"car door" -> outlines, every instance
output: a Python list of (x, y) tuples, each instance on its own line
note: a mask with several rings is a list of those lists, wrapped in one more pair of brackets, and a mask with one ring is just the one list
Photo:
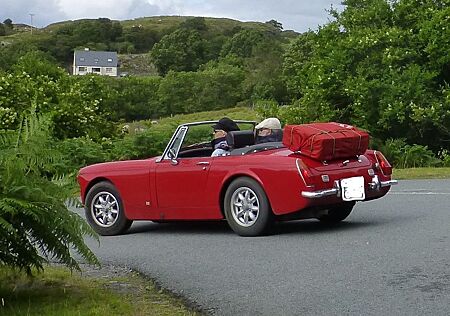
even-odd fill
[(164, 159), (157, 164), (156, 171), (156, 186), (158, 207), (170, 209), (173, 212), (181, 211), (187, 209), (204, 208), (205, 204), (204, 197), (206, 184), (212, 158), (210, 157), (200, 157), (198, 158), (179, 158), (176, 164), (168, 159)]
[[(201, 209), (205, 210), (204, 194), (211, 163), (213, 160), (210, 156), (204, 157), (190, 157), (178, 158), (178, 154), (183, 144), (186, 144), (186, 136), (190, 127), (184, 126), (180, 126), (176, 131), (170, 141), (167, 149), (156, 166), (155, 173), (155, 183), (158, 207), (161, 211), (161, 217), (168, 218), (188, 219), (189, 218), (202, 218), (205, 214), (201, 215)], [(198, 214), (186, 210), (198, 209)]]

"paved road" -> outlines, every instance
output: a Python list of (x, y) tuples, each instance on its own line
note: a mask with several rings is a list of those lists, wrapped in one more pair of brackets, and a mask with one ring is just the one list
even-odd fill
[(104, 263), (129, 266), (157, 280), (162, 286), (191, 300), (213, 315), (450, 315), (450, 180), (425, 180), (421, 181), (402, 181), (385, 197), (379, 200), (357, 204), (353, 212), (346, 221), (334, 227), (325, 227), (315, 220), (280, 223), (276, 227), (276, 235), (254, 238), (237, 237), (224, 223), (195, 223), (157, 224), (150, 222), (134, 223), (128, 235), (101, 238), (101, 245), (90, 242), (91, 247)]

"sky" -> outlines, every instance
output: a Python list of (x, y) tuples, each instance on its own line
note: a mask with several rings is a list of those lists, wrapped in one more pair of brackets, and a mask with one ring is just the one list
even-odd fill
[(31, 17), (29, 13), (33, 14), (33, 26), (42, 27), (55, 22), (85, 18), (95, 18), (104, 17), (116, 20), (124, 20), (148, 16), (171, 15), (217, 17), (222, 17), (245, 21), (255, 21), (264, 22), (274, 19), (282, 23), (284, 30), (292, 29), (298, 32), (303, 32), (309, 29), (315, 30), (320, 25), (327, 23), (329, 17), (327, 10), (332, 7), (340, 9), (340, 0), (212, 0), (208, 1), (202, 0), (75, 0), (0, 0), (0, 23), (9, 18), (15, 23), (31, 24)]

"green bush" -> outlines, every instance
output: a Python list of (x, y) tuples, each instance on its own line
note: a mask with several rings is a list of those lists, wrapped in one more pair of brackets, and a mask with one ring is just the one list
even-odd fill
[(86, 136), (96, 139), (104, 137), (111, 137), (114, 133), (114, 124), (108, 119), (110, 104), (117, 94), (108, 83), (107, 79), (96, 76), (70, 76), (51, 62), (45, 54), (37, 52), (30, 52), (21, 57), (10, 73), (0, 73), (0, 129), (15, 129), (19, 123), (19, 119), (24, 112), (31, 108), (40, 113), (48, 114), (52, 122), (52, 134), (60, 139)]
[(438, 166), (443, 163), (436, 157), (434, 153), (425, 146), (415, 144), (413, 145), (408, 145), (404, 139), (388, 139), (381, 149), (382, 151), (388, 159), (395, 167), (400, 168), (430, 167)]
[(65, 174), (70, 174), (87, 165), (106, 161), (110, 160), (110, 143), (105, 145), (106, 149), (99, 143), (87, 137), (81, 137), (79, 138), (72, 138), (57, 142), (55, 146), (58, 151), (62, 153), (62, 159), (57, 165), (55, 162), (55, 169), (58, 173)]
[(123, 138), (117, 138), (112, 141), (110, 154), (111, 160), (143, 159), (153, 157), (161, 154), (169, 141), (175, 128), (168, 128), (168, 126), (163, 127), (155, 126), (140, 132), (124, 136)]
[(434, 167), (439, 165), (440, 161), (435, 157), (434, 153), (425, 146), (415, 144), (413, 145), (407, 145), (405, 146), (403, 159), (401, 160), (399, 164), (401, 168), (405, 168), (428, 167)]

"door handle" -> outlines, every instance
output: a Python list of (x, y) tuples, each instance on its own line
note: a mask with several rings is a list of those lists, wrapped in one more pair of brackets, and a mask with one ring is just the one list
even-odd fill
[(209, 162), (198, 162), (197, 165), (199, 165), (206, 166), (210, 164)]

